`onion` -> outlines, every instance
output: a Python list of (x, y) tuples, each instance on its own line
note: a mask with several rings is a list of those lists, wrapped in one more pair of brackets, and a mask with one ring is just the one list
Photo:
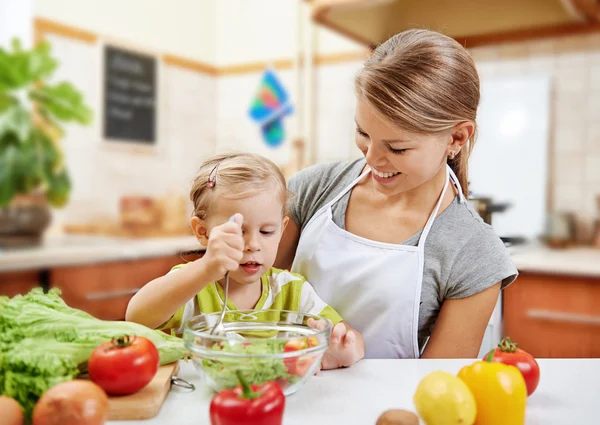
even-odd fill
[(4, 425), (22, 425), (24, 418), (23, 411), (21, 407), (17, 401), (9, 397), (4, 396), (0, 396), (0, 412), (2, 416), (0, 422)]
[(90, 381), (84, 380), (71, 380), (56, 385), (47, 390), (38, 401), (33, 410), (32, 425), (101, 425), (106, 422), (109, 408), (109, 401), (105, 392), (97, 385)]

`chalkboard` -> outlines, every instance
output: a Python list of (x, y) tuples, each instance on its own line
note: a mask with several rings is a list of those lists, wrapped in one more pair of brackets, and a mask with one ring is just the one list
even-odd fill
[(104, 137), (108, 142), (123, 141), (152, 145), (156, 143), (157, 88), (156, 67), (156, 57), (129, 50), (107, 45), (104, 49)]

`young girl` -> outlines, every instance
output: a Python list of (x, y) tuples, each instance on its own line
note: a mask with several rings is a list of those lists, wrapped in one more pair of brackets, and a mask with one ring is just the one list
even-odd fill
[(251, 154), (216, 155), (202, 165), (194, 181), (190, 195), (194, 208), (191, 226), (198, 240), (207, 249), (203, 257), (191, 263), (174, 267), (169, 273), (146, 284), (132, 299), (127, 308), (126, 319), (149, 327), (170, 330), (181, 336), (184, 323), (195, 314), (221, 312), (225, 274), (229, 271), (228, 309), (281, 309), (319, 315), (332, 322), (331, 344), (322, 361), (322, 369), (350, 366), (364, 356), (364, 343), (360, 334), (346, 325), (336, 311), (325, 303), (302, 276), (273, 268), (280, 240), (288, 221), (286, 210), (288, 195), (285, 179), (278, 167), (266, 158)]

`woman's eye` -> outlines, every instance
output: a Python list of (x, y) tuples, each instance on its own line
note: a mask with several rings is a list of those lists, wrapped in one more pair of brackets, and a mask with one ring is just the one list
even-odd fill
[(356, 128), (356, 132), (359, 136), (364, 137), (368, 137), (368, 135), (360, 129), (358, 128)]
[(260, 231), (261, 234), (266, 235), (271, 235), (275, 233), (274, 231)]

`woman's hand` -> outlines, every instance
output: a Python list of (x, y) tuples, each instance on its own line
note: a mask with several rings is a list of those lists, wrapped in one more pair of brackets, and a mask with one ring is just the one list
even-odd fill
[[(332, 329), (330, 337), (330, 345), (323, 357), (320, 368), (325, 370), (351, 366), (358, 361), (364, 358), (365, 347), (363, 338), (358, 331), (352, 329), (343, 322), (339, 322)], [(326, 320), (319, 320), (309, 319), (308, 324), (310, 327), (321, 330), (325, 329), (327, 325)]]

